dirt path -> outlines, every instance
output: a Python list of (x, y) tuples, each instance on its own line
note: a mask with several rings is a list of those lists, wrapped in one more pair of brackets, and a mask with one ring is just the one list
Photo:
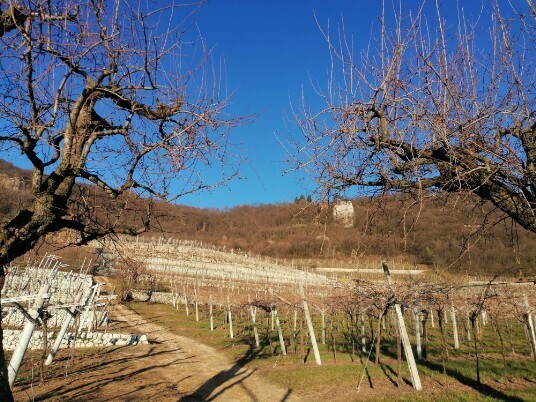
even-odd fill
[[(234, 363), (212, 348), (185, 337), (171, 333), (160, 326), (146, 321), (133, 311), (122, 305), (117, 305), (114, 309), (114, 318), (121, 321), (121, 332), (145, 333), (152, 344), (94, 350), (83, 357), (76, 357), (74, 362), (67, 357), (66, 352), (56, 362), (54, 371), (50, 373), (46, 385), (29, 387), (21, 385), (16, 391), (17, 400), (59, 400), (82, 401), (279, 401), (296, 401), (301, 400), (289, 391), (267, 382), (251, 370), (247, 370), (241, 366), (240, 362)], [(61, 375), (63, 370), (70, 372), (68, 376)]]

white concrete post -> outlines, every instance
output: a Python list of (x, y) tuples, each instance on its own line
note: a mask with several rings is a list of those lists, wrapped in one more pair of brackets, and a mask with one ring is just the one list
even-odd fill
[(250, 306), (250, 311), (252, 323), (253, 330), (254, 334), (255, 342), (256, 347), (260, 347), (260, 343), (258, 331), (256, 323), (256, 307)]
[(34, 319), (27, 321), (21, 334), (19, 341), (10, 361), (8, 368), (8, 379), (10, 387), (12, 387), (15, 381), (17, 373), (32, 336), (37, 320), (45, 302), (50, 296), (48, 293), (50, 289), (50, 284), (46, 284), (41, 286), (39, 293), (40, 297), (37, 298), (33, 309), (27, 312)]
[(453, 330), (454, 344), (454, 348), (459, 350), (460, 346), (457, 327), (457, 325), (456, 314), (454, 306), (451, 306), (451, 318)]
[(416, 307), (413, 308), (415, 327), (415, 333), (416, 345), (417, 359), (422, 361), (423, 357), (422, 351), (421, 336), (421, 327), (419, 309)]
[(299, 288), (300, 286), (300, 292), (302, 299), (304, 312), (308, 329), (309, 334), (315, 358), (317, 365), (321, 365), (321, 360), (319, 352), (313, 325), (309, 311), (308, 305), (306, 300), (302, 284), (300, 283)]
[[(57, 352), (61, 345), (63, 339), (69, 327), (71, 322), (75, 315), (78, 307), (73, 307), (68, 310), (68, 314), (62, 325), (62, 326), (51, 349), (46, 361), (45, 360), (45, 365), (50, 365), (52, 362)], [(79, 303), (83, 296), (83, 292), (80, 292), (75, 301), (75, 303)]]
[(280, 343), (281, 351), (284, 356), (288, 355), (286, 354), (286, 348), (283, 335), (281, 326), (278, 314), (276, 309), (274, 309), (275, 320), (276, 322), (276, 326)]

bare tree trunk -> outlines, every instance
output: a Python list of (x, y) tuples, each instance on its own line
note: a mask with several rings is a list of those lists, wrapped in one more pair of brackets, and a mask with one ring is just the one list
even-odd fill
[(396, 326), (396, 342), (397, 364), (397, 387), (400, 387), (402, 384), (402, 373), (401, 375), (402, 367), (402, 347), (400, 333), (398, 326)]
[(512, 331), (511, 324), (510, 324), (508, 319), (505, 320), (509, 339), (509, 343), (512, 353), (512, 357), (515, 357), (516, 354), (513, 342)]
[(446, 362), (448, 359), (448, 352), (446, 344), (445, 335), (444, 325), (443, 322), (443, 310), (439, 308), (438, 313), (438, 322), (441, 334), (442, 356), (442, 362), (443, 374), (446, 374)]
[(296, 337), (297, 339), (297, 328), (298, 316), (298, 312), (296, 308), (295, 308), (293, 312), (293, 334), (291, 338), (291, 344), (292, 342), (291, 348), (292, 348), (294, 352), (292, 353), (296, 354), (297, 352)]
[(492, 316), (491, 323), (495, 330), (499, 338), (500, 342), (502, 359), (503, 361), (503, 376), (506, 376), (507, 372), (507, 367), (506, 356), (503, 337), (501, 332), (500, 329), (500, 325), (498, 320), (496, 317)]
[(333, 318), (331, 318), (330, 321), (330, 329), (332, 340), (333, 356), (335, 363), (336, 361), (336, 339), (334, 329)]
[(427, 346), (428, 336), (427, 329), (427, 325), (428, 319), (427, 321), (428, 316), (427, 311), (424, 315), (422, 322), (422, 333), (423, 341), (422, 352), (422, 356), (423, 360), (427, 360)]
[(323, 308), (321, 311), (321, 342), (324, 346), (326, 343), (326, 331), (325, 316), (325, 312)]
[(47, 323), (48, 319), (47, 312), (44, 312), (45, 316), (44, 314), (42, 321), (43, 335), (43, 346), (42, 353), (39, 364), (40, 376), (40, 385), (43, 385), (45, 382), (45, 361), (47, 357), (48, 345), (48, 327)]
[[(361, 328), (361, 349), (363, 354), (367, 353), (366, 352), (366, 339), (365, 324), (364, 313), (362, 312), (360, 316), (361, 320), (360, 322)], [(356, 318), (356, 325), (357, 323), (357, 316)]]
[(476, 379), (478, 384), (481, 384), (480, 367), (480, 360), (478, 343), (479, 343), (477, 332), (478, 315), (477, 315), (470, 317), (471, 326), (473, 334), (473, 340), (475, 353), (476, 363), (476, 374), (477, 378)]
[(382, 320), (384, 312), (381, 312), (378, 318), (377, 332), (376, 336), (375, 355), (375, 364), (378, 365), (380, 361), (380, 347), (381, 343), (382, 325)]

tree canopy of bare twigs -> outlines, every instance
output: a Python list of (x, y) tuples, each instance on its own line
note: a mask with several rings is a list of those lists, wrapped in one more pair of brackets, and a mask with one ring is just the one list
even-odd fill
[(335, 36), (321, 28), (331, 54), (331, 66), (327, 88), (314, 87), (322, 105), (318, 108), (304, 96), (300, 107), (293, 108), (299, 131), (291, 140), (289, 163), (292, 169), (305, 171), (318, 182), (322, 191), (328, 194), (354, 188), (360, 191), (415, 192), (433, 191), (460, 192), (468, 191), (491, 203), (526, 229), (536, 233), (536, 127), (535, 112), (536, 90), (536, 19), (532, 0), (525, 2), (502, 2), (485, 0), (479, 15), (467, 16), (460, 4), (457, 14), (445, 19), (439, 2), (423, 2), (415, 9), (403, 11), (402, 2), (386, 2), (378, 26), (365, 50), (357, 51), (343, 26)]
[[(117, 225), (118, 220), (99, 219), (99, 208), (90, 197), (73, 197), (82, 193), (74, 190), (81, 183), (91, 183), (110, 199), (129, 199), (133, 193), (159, 199), (171, 200), (185, 194), (222, 184), (235, 176), (239, 154), (228, 138), (229, 129), (243, 122), (243, 118), (230, 116), (227, 111), (228, 97), (220, 87), (220, 77), (201, 38), (188, 36), (189, 15), (199, 7), (198, 3), (174, 5), (169, 2), (144, 2), (116, 0), (0, 0), (0, 148), (22, 156), (33, 166), (31, 206), (23, 209), (9, 222), (0, 227), (0, 278), (4, 277), (6, 264), (29, 250), (46, 234), (67, 228), (79, 233), (77, 243), (82, 244), (107, 234), (122, 233), (136, 234), (150, 225), (150, 210), (136, 227)], [(202, 174), (211, 169), (211, 178)]]
[[(79, 243), (85, 243), (103, 235), (120, 232), (135, 233), (144, 230), (149, 223), (149, 215), (136, 227), (120, 227), (96, 219), (95, 207), (88, 198), (79, 200), (77, 210), (86, 214), (69, 214), (75, 183), (92, 183), (112, 200), (135, 193), (166, 200), (223, 183), (236, 175), (233, 157), (239, 155), (229, 142), (228, 130), (242, 121), (226, 113), (228, 98), (221, 94), (218, 74), (209, 61), (210, 55), (199, 38), (199, 45), (183, 39), (188, 19), (177, 20), (177, 15), (191, 13), (192, 7), (166, 5), (159, 9), (152, 3), (101, 0), (88, 2), (0, 0), (0, 89), (2, 93), (0, 104), (0, 147), (21, 154), (33, 165), (32, 193), (33, 203), (0, 229), (0, 264), (5, 264), (30, 249), (41, 236), (65, 227), (79, 232)], [(215, 170), (214, 182), (201, 175), (207, 167)]]

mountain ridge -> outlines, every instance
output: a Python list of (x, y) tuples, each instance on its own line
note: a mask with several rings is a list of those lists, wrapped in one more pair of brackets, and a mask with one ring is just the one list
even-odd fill
[[(536, 273), (536, 236), (494, 212), (488, 204), (482, 204), (469, 195), (457, 196), (431, 193), (419, 200), (403, 195), (387, 195), (369, 198), (350, 199), (354, 209), (353, 223), (349, 228), (337, 223), (333, 215), (333, 204), (312, 201), (309, 197), (299, 197), (293, 203), (242, 205), (222, 210), (172, 204), (135, 197), (128, 204), (128, 208), (121, 212), (124, 222), (136, 225), (137, 214), (150, 203), (155, 211), (152, 231), (141, 236), (163, 236), (204, 242), (220, 247), (245, 251), (274, 258), (301, 259), (315, 265), (338, 264), (352, 264), (374, 259), (396, 259), (410, 266), (425, 266), (431, 269), (447, 269), (451, 271), (496, 274), (532, 275)], [(2, 192), (12, 194), (0, 200), (0, 222), (6, 222), (20, 208), (31, 200), (29, 189), (30, 171), (18, 168), (9, 162), (0, 160), (0, 187)], [(108, 202), (93, 186), (83, 184), (80, 191), (93, 192), (97, 203), (106, 206)], [(486, 220), (499, 223), (486, 224)]]

